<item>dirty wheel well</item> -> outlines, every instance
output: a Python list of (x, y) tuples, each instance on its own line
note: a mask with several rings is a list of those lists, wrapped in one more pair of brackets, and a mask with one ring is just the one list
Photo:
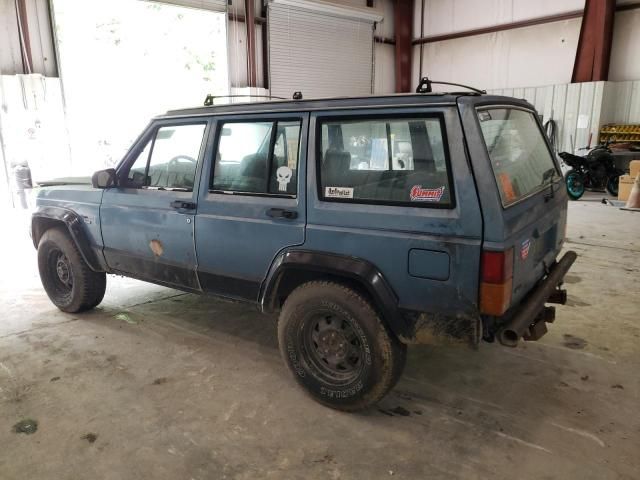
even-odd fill
[(335, 273), (331, 273), (318, 271), (297, 269), (289, 269), (282, 273), (272, 306), (275, 310), (280, 310), (286, 299), (298, 286), (311, 281), (331, 281), (345, 286), (353, 290), (359, 294), (373, 306), (379, 316), (383, 317), (383, 311), (375, 297), (371, 293), (363, 282), (353, 278)]
[(55, 219), (42, 217), (35, 217), (32, 222), (32, 240), (36, 249), (42, 236), (48, 229), (59, 227), (63, 227), (66, 231), (67, 228), (63, 221)]

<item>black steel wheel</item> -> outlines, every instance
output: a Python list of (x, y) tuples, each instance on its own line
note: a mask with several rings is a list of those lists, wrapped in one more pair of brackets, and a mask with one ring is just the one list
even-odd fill
[(92, 271), (82, 257), (77, 247), (64, 228), (53, 228), (46, 231), (41, 237), (38, 247), (38, 261), (40, 277), (44, 288), (51, 301), (62, 311), (73, 313), (88, 310), (98, 305), (103, 299), (106, 287), (106, 273)]
[(323, 281), (314, 281), (303, 284), (292, 292), (286, 300), (280, 315), (278, 327), (279, 346), (284, 360), (296, 380), (314, 399), (327, 406), (346, 411), (360, 410), (375, 404), (393, 387), (401, 375), (406, 359), (406, 347), (386, 328), (378, 314), (370, 303), (356, 291), (338, 283)]
[(73, 275), (71, 266), (68, 258), (60, 249), (53, 247), (48, 251), (47, 260), (48, 265), (47, 266), (50, 271), (55, 271), (55, 275), (50, 275), (51, 280), (50, 284), (51, 288), (55, 291), (57, 296), (61, 297), (67, 297), (73, 294)]
[(365, 352), (362, 344), (349, 318), (331, 311), (327, 310), (313, 315), (304, 322), (300, 334), (299, 342), (303, 344), (305, 352), (316, 375), (321, 379), (334, 384), (347, 384), (357, 377), (365, 362)]

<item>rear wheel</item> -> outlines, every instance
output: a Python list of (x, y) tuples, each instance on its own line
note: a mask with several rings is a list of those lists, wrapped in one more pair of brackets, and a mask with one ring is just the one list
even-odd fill
[(584, 179), (583, 175), (578, 172), (574, 170), (571, 170), (566, 174), (565, 179), (566, 187), (568, 195), (571, 200), (577, 200), (581, 198), (585, 192), (585, 188)]
[(293, 291), (287, 299), (280, 315), (278, 329), (279, 346), (284, 360), (299, 384), (317, 401), (332, 408), (347, 411), (360, 410), (376, 403), (393, 387), (401, 375), (406, 359), (406, 347), (386, 329), (372, 305), (355, 291), (337, 283), (315, 281), (304, 284)]
[(48, 230), (42, 235), (38, 247), (38, 261), (40, 277), (44, 288), (52, 303), (65, 312), (74, 313), (94, 308), (102, 301), (106, 288), (106, 274), (92, 271), (82, 257), (74, 242), (63, 228), (53, 228)]
[(619, 196), (618, 195), (619, 187), (619, 176), (613, 176), (608, 178), (606, 186), (606, 189), (609, 194), (615, 197)]

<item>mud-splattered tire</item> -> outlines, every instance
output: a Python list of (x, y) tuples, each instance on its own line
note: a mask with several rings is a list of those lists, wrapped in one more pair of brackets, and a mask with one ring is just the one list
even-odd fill
[(53, 228), (46, 231), (41, 237), (38, 247), (38, 264), (41, 281), (46, 292), (53, 304), (65, 312), (74, 313), (92, 309), (102, 301), (106, 288), (106, 274), (92, 271), (84, 260), (75, 244), (64, 228)]
[(388, 331), (370, 303), (357, 292), (338, 283), (322, 281), (314, 281), (303, 284), (292, 292), (286, 300), (279, 317), (278, 334), (280, 350), (284, 360), (298, 383), (317, 401), (332, 408), (347, 411), (357, 411), (375, 404), (395, 385), (402, 373), (406, 359), (406, 346)]

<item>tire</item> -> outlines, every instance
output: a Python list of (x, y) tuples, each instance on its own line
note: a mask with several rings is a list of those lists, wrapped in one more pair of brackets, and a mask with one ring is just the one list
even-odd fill
[(608, 178), (606, 186), (606, 189), (609, 194), (615, 197), (618, 197), (619, 187), (619, 176), (613, 176)]
[(106, 273), (92, 271), (82, 257), (76, 245), (64, 228), (53, 228), (48, 230), (42, 235), (38, 247), (38, 264), (41, 281), (48, 296), (54, 305), (64, 312), (75, 313), (92, 309), (102, 301), (106, 288)]
[(325, 406), (344, 411), (357, 411), (375, 404), (395, 385), (402, 373), (406, 360), (406, 346), (387, 330), (371, 304), (355, 291), (340, 284), (326, 281), (313, 281), (304, 284), (294, 290), (285, 301), (278, 321), (278, 337), (280, 350), (284, 360), (297, 382), (317, 401)]
[(565, 181), (567, 193), (571, 200), (577, 200), (581, 198), (585, 192), (585, 188), (584, 179), (583, 175), (576, 171), (572, 169), (565, 176)]

